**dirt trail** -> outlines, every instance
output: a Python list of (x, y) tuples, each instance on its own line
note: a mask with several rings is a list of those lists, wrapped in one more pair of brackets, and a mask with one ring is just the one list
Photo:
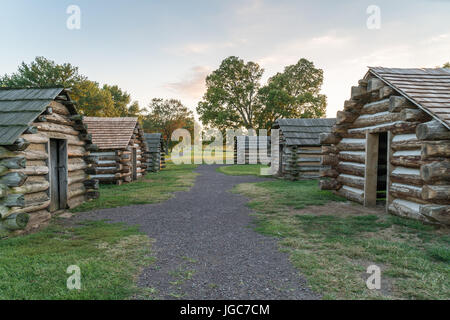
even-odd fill
[(314, 299), (321, 298), (306, 288), (305, 281), (289, 262), (287, 254), (280, 252), (277, 246), (276, 239), (264, 236), (252, 230), (253, 219), (250, 215), (251, 211), (245, 204), (249, 199), (229, 191), (238, 183), (255, 182), (265, 179), (249, 176), (229, 176), (216, 172), (217, 166), (202, 165), (197, 168), (199, 175), (190, 191), (177, 193), (175, 197), (163, 203), (101, 210), (82, 215), (87, 218), (104, 219), (141, 225), (141, 230), (156, 240), (153, 246), (157, 260), (152, 266), (144, 270), (138, 280), (139, 286), (157, 288), (157, 296), (162, 299)]

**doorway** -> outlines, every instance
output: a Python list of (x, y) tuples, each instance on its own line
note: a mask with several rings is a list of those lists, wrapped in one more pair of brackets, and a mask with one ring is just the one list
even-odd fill
[(364, 205), (367, 206), (386, 205), (387, 189), (388, 156), (388, 132), (383, 132), (381, 133), (367, 133), (366, 138), (366, 150), (365, 169), (364, 192)]
[(132, 181), (137, 180), (137, 150), (138, 149), (134, 148), (132, 150)]
[(379, 141), (378, 148), (378, 152), (377, 175), (377, 186), (376, 193), (377, 191), (376, 204), (379, 205), (386, 205), (387, 187), (387, 162), (388, 136), (387, 132), (383, 132), (378, 134)]
[(49, 165), (50, 199), (51, 200), (50, 207), (50, 212), (52, 212), (67, 208), (68, 188), (68, 166), (67, 141), (59, 139), (50, 139), (49, 150)]

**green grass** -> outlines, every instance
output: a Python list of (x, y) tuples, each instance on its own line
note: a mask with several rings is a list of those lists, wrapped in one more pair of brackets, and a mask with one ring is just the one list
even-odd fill
[[(94, 222), (88, 222), (75, 226), (64, 225), (61, 219), (44, 230), (35, 234), (0, 240), (0, 300), (7, 299), (125, 299), (135, 296), (142, 298), (152, 298), (152, 289), (143, 290), (135, 287), (135, 278), (143, 267), (150, 265), (154, 259), (150, 256), (151, 242), (148, 237), (138, 232), (137, 227), (127, 227), (121, 224), (111, 224), (100, 221)], [(69, 275), (66, 271), (70, 265), (78, 265), (81, 270), (81, 290), (68, 290), (66, 284)]]
[(81, 212), (104, 208), (108, 208), (132, 205), (148, 204), (160, 202), (168, 199), (173, 196), (173, 192), (180, 191), (186, 191), (193, 185), (196, 174), (192, 171), (198, 166), (194, 165), (176, 165), (168, 162), (166, 168), (156, 173), (149, 173), (142, 179), (131, 183), (125, 184), (119, 186), (110, 184), (100, 185), (100, 198), (87, 202), (72, 210), (72, 212)]
[(250, 164), (246, 165), (233, 165), (220, 167), (216, 169), (219, 172), (223, 173), (223, 174), (239, 176), (242, 175), (250, 175), (261, 176), (260, 172), (261, 168), (269, 168), (268, 166), (255, 164)]
[[(311, 288), (328, 299), (450, 299), (450, 239), (448, 230), (437, 230), (418, 221), (405, 219), (384, 214), (369, 214), (365, 208), (358, 205), (337, 205), (342, 199), (327, 191), (319, 191), (316, 181), (299, 181), (295, 182), (278, 180), (258, 183), (238, 185), (234, 190), (251, 198), (249, 205), (257, 212), (256, 230), (261, 233), (279, 238), (281, 249), (288, 252), (293, 265), (305, 275)], [(381, 290), (369, 290), (366, 286), (366, 269), (371, 263), (381, 267), (382, 286)]]

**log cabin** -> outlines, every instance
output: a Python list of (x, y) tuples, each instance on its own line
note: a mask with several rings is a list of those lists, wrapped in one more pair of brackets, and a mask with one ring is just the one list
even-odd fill
[(137, 117), (118, 117), (114, 118), (102, 117), (85, 117), (84, 122), (87, 126), (93, 142), (98, 147), (98, 151), (91, 154), (99, 159), (97, 163), (89, 172), (93, 178), (97, 179), (102, 183), (114, 183), (118, 185), (136, 180), (140, 178), (146, 174), (146, 167), (147, 159), (146, 152), (148, 151), (147, 146), (144, 140), (144, 133), (138, 121)]
[(322, 163), (332, 167), (322, 172), (321, 189), (331, 190), (347, 199), (358, 202), (366, 206), (380, 205), (385, 207), (386, 212), (396, 215), (420, 220), (429, 223), (450, 225), (450, 69), (407, 69), (370, 67), (365, 76), (351, 90), (351, 98), (344, 103), (344, 109), (337, 112), (337, 121), (331, 133), (321, 135), (320, 140), (322, 144)]
[(87, 132), (81, 117), (77, 112), (67, 90), (62, 88), (10, 89), (1, 88), (0, 93), (0, 233), (8, 234), (12, 232), (18, 234), (34, 230), (47, 223), (54, 213), (64, 209), (73, 208), (90, 199), (98, 197), (98, 182), (88, 175), (87, 171), (95, 160), (90, 158), (90, 151), (95, 150), (96, 146), (92, 144), (91, 137)]
[(321, 147), (318, 136), (322, 133), (330, 133), (332, 127), (335, 123), (335, 119), (278, 119), (273, 123), (272, 130), (279, 129), (279, 155), (272, 155), (272, 161), (278, 162), (278, 171), (277, 176), (283, 178), (291, 180), (308, 179), (318, 179), (320, 170), (323, 167), (320, 162), (321, 152)]
[(234, 164), (263, 164), (267, 165), (270, 163), (271, 145), (270, 136), (235, 136), (234, 139)]
[(159, 171), (165, 167), (165, 157), (167, 150), (164, 140), (161, 133), (145, 133), (144, 135), (147, 146), (147, 153), (146, 151), (147, 159), (147, 171), (151, 172), (155, 172)]

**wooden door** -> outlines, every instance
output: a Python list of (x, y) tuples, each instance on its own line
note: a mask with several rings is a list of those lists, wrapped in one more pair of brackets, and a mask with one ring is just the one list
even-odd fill
[(132, 150), (132, 180), (137, 180), (137, 150), (138, 149), (134, 148)]
[(68, 180), (68, 167), (67, 144), (66, 140), (54, 139), (50, 139), (49, 156), (49, 166), (50, 198), (51, 199), (50, 210), (52, 212), (62, 209), (67, 209)]

